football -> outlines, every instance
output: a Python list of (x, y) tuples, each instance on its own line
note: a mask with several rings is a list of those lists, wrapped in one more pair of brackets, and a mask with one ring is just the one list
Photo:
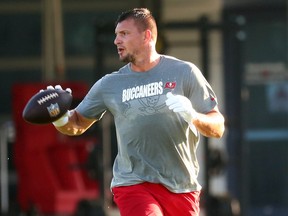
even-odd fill
[(67, 112), (71, 105), (72, 101), (72, 95), (67, 91), (60, 89), (48, 89), (46, 90), (40, 91), (33, 96), (27, 103), (23, 111), (22, 115), (24, 120), (30, 123), (35, 124), (46, 124), (51, 123), (57, 120), (63, 116)]

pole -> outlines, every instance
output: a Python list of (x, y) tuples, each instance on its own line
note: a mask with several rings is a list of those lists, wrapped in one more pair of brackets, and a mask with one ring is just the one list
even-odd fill
[(54, 33), (54, 49), (55, 61), (55, 65), (56, 79), (61, 81), (64, 80), (65, 76), (65, 68), (64, 51), (63, 32), (63, 28), (62, 11), (62, 7), (61, 0), (52, 0), (53, 6), (53, 12), (54, 16), (50, 18), (54, 18), (54, 29), (53, 27)]
[[(200, 25), (201, 40), (202, 56), (202, 71), (204, 76), (208, 81), (209, 79), (209, 53), (208, 46), (209, 48), (208, 31), (208, 21), (207, 17), (201, 17), (199, 21)], [(206, 216), (212, 216), (210, 208), (211, 207), (210, 194), (210, 186), (209, 165), (209, 153), (210, 155), (209, 146), (209, 141), (207, 137), (204, 137), (204, 148), (205, 168), (205, 189), (204, 194), (205, 204)]]
[(42, 45), (43, 49), (42, 53), (43, 57), (43, 81), (52, 81), (56, 79), (61, 81), (65, 79), (65, 57), (64, 52), (63, 31), (62, 8), (61, 4), (61, 0), (43, 0), (42, 3), (43, 12), (43, 16), (42, 27), (43, 25), (42, 36), (43, 43)]
[(2, 125), (0, 133), (0, 162), (1, 160), (0, 168), (1, 172), (0, 176), (1, 182), (0, 181), (1, 187), (1, 215), (5, 215), (8, 213), (9, 209), (9, 177), (8, 162), (9, 158), (8, 153), (8, 142), (14, 140), (14, 136), (15, 134), (13, 125), (11, 122), (7, 122)]

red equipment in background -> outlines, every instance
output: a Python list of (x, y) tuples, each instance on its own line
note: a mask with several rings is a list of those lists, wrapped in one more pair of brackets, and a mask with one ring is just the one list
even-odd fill
[[(18, 199), (21, 210), (25, 212), (33, 208), (42, 213), (63, 213), (67, 214), (75, 212), (79, 201), (83, 200), (96, 199), (99, 195), (99, 182), (89, 177), (87, 170), (83, 169), (90, 151), (97, 142), (97, 140), (83, 136), (77, 137), (69, 137), (61, 134), (56, 130), (52, 124), (46, 125), (33, 125), (23, 121), (22, 114), (23, 109), (30, 98), (41, 89), (45, 89), (48, 85), (44, 83), (29, 83), (27, 84), (18, 84), (13, 86), (13, 116), (15, 124), (16, 136), (14, 147), (14, 161), (18, 177)], [(87, 92), (89, 87), (86, 84), (69, 82), (70, 83), (60, 83), (64, 90), (67, 86), (72, 89), (73, 100), (72, 107), (78, 104)]]

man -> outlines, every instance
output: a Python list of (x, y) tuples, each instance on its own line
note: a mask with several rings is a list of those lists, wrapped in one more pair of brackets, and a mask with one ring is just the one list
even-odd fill
[(116, 22), (115, 32), (116, 36), (114, 42), (117, 47), (119, 59), (127, 64), (116, 72), (107, 75), (95, 83), (81, 103), (75, 109), (68, 112), (64, 117), (53, 123), (60, 132), (69, 135), (79, 135), (85, 132), (92, 124), (101, 119), (107, 109), (113, 114), (116, 128), (118, 147), (118, 153), (114, 162), (111, 188), (114, 195), (114, 199), (122, 216), (134, 216), (159, 215), (172, 216), (179, 215), (184, 216), (188, 215), (199, 216), (199, 198), (201, 187), (197, 180), (199, 168), (196, 156), (196, 149), (199, 142), (199, 131), (203, 136), (220, 138), (224, 132), (224, 119), (217, 107), (217, 101), (214, 92), (197, 67), (192, 63), (182, 61), (170, 56), (161, 55), (156, 52), (157, 29), (155, 21), (149, 10), (142, 8), (137, 8), (121, 14)]

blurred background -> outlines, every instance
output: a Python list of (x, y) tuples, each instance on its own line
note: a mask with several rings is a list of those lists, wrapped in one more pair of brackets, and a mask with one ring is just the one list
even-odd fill
[(105, 0), (0, 0), (0, 96), (2, 100), (0, 108), (1, 143), (0, 147), (1, 173), (1, 216), (31, 215), (95, 215), (119, 215), (109, 190), (112, 163), (117, 151), (113, 119), (108, 113), (103, 120), (94, 126), (82, 136), (70, 138), (59, 134), (51, 125), (37, 126), (28, 124), (22, 120), (22, 111), (29, 98), (48, 84), (60, 84), (73, 90), (73, 107), (79, 103), (93, 83), (105, 74), (117, 70), (121, 65), (114, 44), (114, 23), (117, 17), (122, 11), (136, 7), (148, 7), (153, 13), (159, 25), (159, 36), (157, 47), (159, 52), (193, 62), (199, 67), (214, 89), (218, 97), (219, 107), (226, 119), (226, 133), (222, 139), (202, 139), (198, 153), (201, 169), (199, 178), (204, 190), (201, 201), (202, 215), (211, 216), (288, 216), (288, 88), (287, 55), (288, 31), (287, 0)]

